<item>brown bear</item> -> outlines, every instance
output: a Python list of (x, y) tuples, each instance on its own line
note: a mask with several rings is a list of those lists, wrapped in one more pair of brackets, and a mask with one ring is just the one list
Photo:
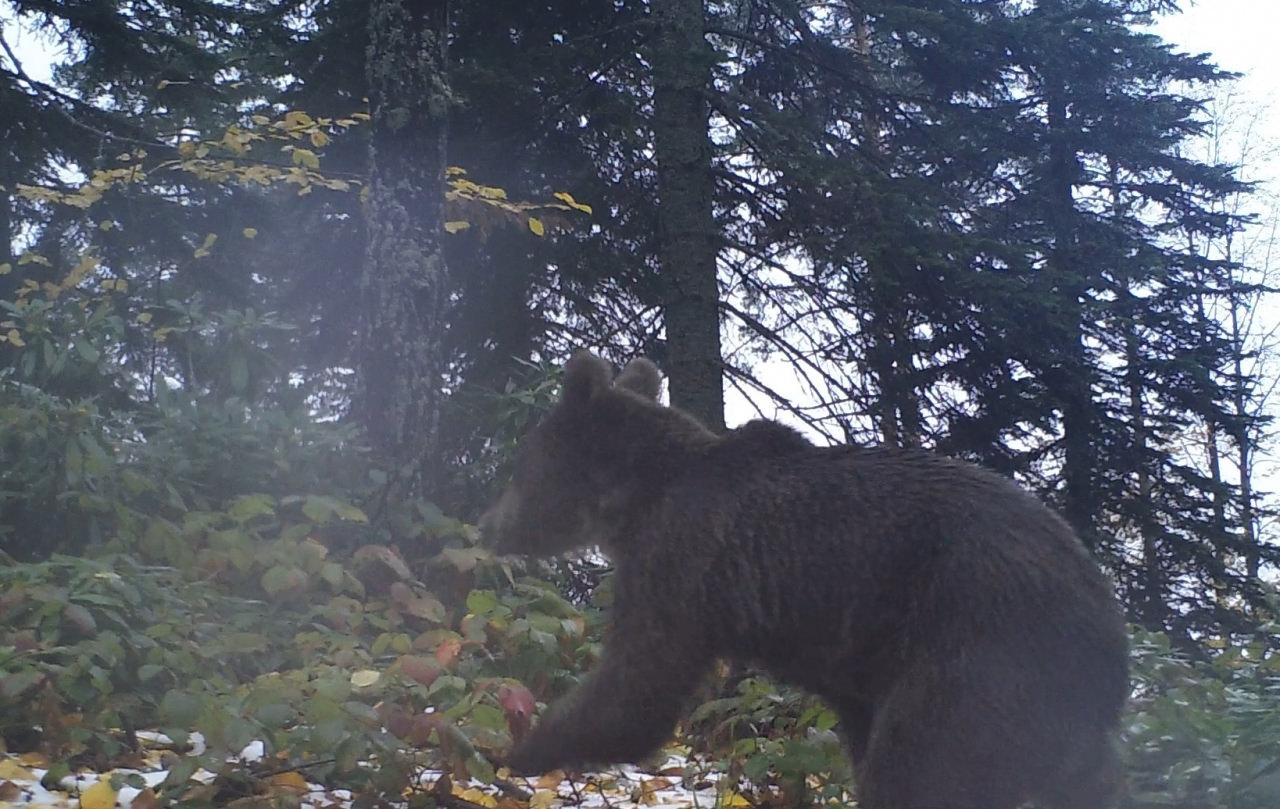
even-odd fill
[(973, 465), (919, 450), (816, 446), (784, 425), (760, 420), (718, 436), (684, 413), (657, 402), (662, 377), (649, 361), (633, 360), (614, 381), (607, 362), (580, 352), (566, 365), (562, 399), (520, 446), (512, 484), (481, 522), (484, 537), (500, 552), (550, 555), (599, 544), (615, 564), (615, 602), (603, 659), (574, 691), (551, 707), (534, 731), (510, 752), (509, 767), (527, 773), (640, 760), (655, 751), (670, 735), (685, 703), (716, 659), (749, 662), (825, 698), (836, 709), (855, 769), (860, 805), (866, 809), (1013, 809), (1029, 801), (1051, 809), (1100, 809), (1112, 802), (1120, 781), (1113, 738), (1128, 692), (1127, 633), (1111, 587), (1066, 523), (1016, 484)]

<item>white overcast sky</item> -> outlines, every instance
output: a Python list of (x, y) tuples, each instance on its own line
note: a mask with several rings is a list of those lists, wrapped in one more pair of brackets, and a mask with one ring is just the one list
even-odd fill
[(1241, 83), (1242, 89), (1261, 97), (1273, 95), (1280, 84), (1280, 58), (1276, 40), (1280, 32), (1280, 0), (1196, 0), (1187, 4), (1183, 13), (1163, 18), (1155, 25), (1155, 32), (1187, 52), (1212, 54), (1216, 62), (1225, 68), (1247, 74)]

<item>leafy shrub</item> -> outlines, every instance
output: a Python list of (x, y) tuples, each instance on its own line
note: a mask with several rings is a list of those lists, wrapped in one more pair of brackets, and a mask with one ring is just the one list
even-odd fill
[(240, 676), (262, 670), (257, 651), (268, 642), (258, 634), (265, 606), (221, 595), (208, 585), (184, 581), (175, 570), (144, 566), (124, 556), (88, 559), (57, 556), (45, 562), (0, 567), (0, 704), (0, 735), (10, 748), (34, 746), (59, 756), (109, 759), (136, 745), (131, 732), (154, 726), (170, 691), (194, 686), (209, 692), (227, 691)]
[(1280, 669), (1280, 655), (1261, 641), (1243, 645), (1223, 645), (1206, 660), (1194, 660), (1172, 649), (1166, 636), (1138, 631), (1134, 638), (1134, 673), (1136, 694), (1131, 707), (1126, 734), (1129, 776), (1128, 808), (1175, 807), (1190, 809), (1256, 809), (1280, 805)]
[[(345, 786), (367, 796), (397, 794), (416, 783), (415, 773), (428, 766), (463, 777), (495, 778), (492, 760), (529, 726), (536, 704), (523, 679), (544, 696), (564, 690), (598, 650), (591, 633), (598, 625), (542, 581), (519, 579), (471, 545), (454, 545), (433, 559), (436, 580), (476, 583), (459, 603), (436, 597), (386, 546), (366, 546), (344, 565), (329, 559), (322, 545), (308, 538), (279, 537), (254, 549), (217, 527), (223, 541), (208, 543), (193, 564), (219, 560), (205, 580), (190, 581), (173, 568), (146, 566), (123, 554), (94, 560), (57, 556), (45, 562), (0, 566), (0, 736), (10, 750), (39, 749), (60, 763), (59, 772), (84, 762), (101, 766), (128, 756), (136, 747), (135, 729), (158, 728), (181, 745), (193, 730), (203, 735), (204, 748), (172, 771), (167, 789), (186, 790), (197, 766), (222, 775), (221, 785), (204, 796), (213, 804), (226, 799), (251, 774), (228, 761), (252, 740), (264, 741), (272, 768), (297, 767), (332, 786)], [(268, 517), (266, 498), (240, 502), (212, 523), (240, 525)], [(310, 498), (295, 504), (311, 525), (321, 524), (344, 507), (324, 498)], [(255, 598), (227, 595), (229, 590), (254, 594)]]
[(781, 687), (758, 675), (738, 678), (733, 694), (706, 701), (693, 712), (688, 723), (694, 749), (708, 756), (734, 780), (742, 780), (741, 789), (761, 793), (770, 805), (792, 806), (848, 801), (851, 775), (846, 754), (836, 733), (837, 716), (819, 700), (795, 688)]

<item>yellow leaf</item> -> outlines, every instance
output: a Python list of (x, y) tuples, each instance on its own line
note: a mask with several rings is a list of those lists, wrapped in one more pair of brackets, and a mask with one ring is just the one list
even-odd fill
[(555, 790), (565, 779), (565, 775), (563, 771), (559, 770), (555, 770), (538, 778), (535, 783), (536, 788), (540, 790)]
[(310, 150), (301, 148), (297, 148), (292, 151), (291, 160), (296, 165), (301, 165), (307, 168), (314, 169), (318, 169), (320, 164), (319, 160), (315, 153)]
[(290, 111), (285, 115), (284, 122), (287, 127), (293, 129), (312, 125), (314, 121), (309, 114), (301, 111)]
[(750, 801), (739, 793), (735, 791), (730, 791), (723, 794), (719, 801), (719, 806), (731, 809), (740, 809), (743, 807), (751, 807), (752, 805)]
[(539, 788), (529, 800), (529, 809), (551, 809), (558, 797), (554, 791)]
[(183, 157), (190, 157), (195, 154), (197, 147), (196, 143), (192, 141), (183, 141), (178, 146), (179, 155)]
[(99, 781), (82, 792), (80, 798), (80, 806), (84, 809), (111, 809), (115, 806), (116, 792), (111, 786), (109, 781)]
[(530, 216), (528, 220), (528, 227), (534, 234), (540, 237), (545, 236), (545, 227), (543, 223), (539, 218)]
[(0, 263), (0, 275), (5, 275), (9, 274), (12, 270), (12, 264), (8, 262)]
[(26, 345), (19, 332), (17, 329), (10, 329), (5, 336), (8, 342), (15, 346), (20, 348)]
[(270, 779), (270, 783), (274, 786), (281, 788), (303, 793), (308, 792), (310, 788), (304, 777), (299, 773), (295, 771), (290, 771), (275, 774)]
[(35, 780), (35, 776), (32, 772), (11, 759), (4, 759), (0, 761), (0, 779), (16, 779)]
[(217, 234), (212, 233), (208, 233), (204, 239), (201, 246), (194, 251), (194, 258), (202, 258), (208, 256), (211, 248), (218, 238)]
[(245, 239), (251, 239), (255, 238), (258, 233), (257, 229), (252, 227), (245, 227), (242, 232)]
[(138, 315), (136, 319), (138, 323), (142, 324), (146, 324), (150, 323), (153, 317), (151, 313), (147, 312), (143, 312)]
[(458, 220), (456, 221), (445, 221), (444, 226), (447, 233), (454, 234), (467, 229), (471, 227), (470, 223), (465, 221)]
[(258, 114), (251, 116), (251, 120), (256, 124), (260, 126), (262, 125), (266, 125), (270, 123), (270, 118), (267, 116)]
[(29, 252), (25, 252), (19, 257), (18, 264), (20, 266), (30, 263), (34, 263), (46, 266), (50, 266), (50, 261), (41, 255)]
[(375, 684), (379, 681), (381, 676), (378, 671), (366, 669), (354, 672), (351, 676), (350, 681), (352, 685), (357, 688), (364, 688), (369, 687)]
[(572, 208), (584, 212), (588, 214), (592, 214), (593, 210), (591, 206), (586, 204), (577, 202), (569, 192), (558, 192), (552, 195)]
[(45, 754), (33, 751), (20, 754), (17, 758), (17, 761), (24, 766), (44, 769), (48, 769), (50, 764), (49, 759)]
[(461, 176), (466, 174), (466, 170), (460, 167), (454, 166), (450, 166), (446, 168), (446, 176), (449, 177)]
[(497, 802), (494, 798), (478, 789), (474, 788), (463, 789), (455, 783), (452, 791), (454, 795), (462, 799), (478, 805), (486, 807), (486, 809), (495, 809)]
[(114, 221), (110, 220), (103, 220), (98, 225), (99, 229), (103, 231), (110, 231), (116, 226)]
[(312, 145), (318, 148), (321, 148), (325, 146), (330, 142), (330, 138), (325, 132), (317, 130), (311, 133), (310, 138)]
[(652, 806), (658, 803), (657, 793), (658, 787), (655, 786), (653, 781), (644, 781), (640, 786), (634, 798), (640, 805)]

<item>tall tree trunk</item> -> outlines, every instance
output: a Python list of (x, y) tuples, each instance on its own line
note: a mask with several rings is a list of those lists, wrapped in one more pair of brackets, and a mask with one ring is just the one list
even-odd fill
[(371, 114), (369, 195), (367, 204), (368, 242), (361, 284), (363, 315), (359, 357), (360, 413), (374, 452), (390, 468), (397, 495), (430, 491), (436, 477), (438, 427), (442, 390), (444, 318), (449, 285), (442, 244), (446, 133), (449, 96), (446, 71), (448, 0), (371, 0), (366, 68)]
[(1064, 320), (1063, 345), (1054, 365), (1050, 388), (1058, 399), (1062, 410), (1065, 484), (1064, 515), (1091, 549), (1096, 547), (1098, 539), (1096, 532), (1097, 505), (1093, 483), (1095, 456), (1091, 374), (1084, 342), (1084, 298), (1087, 288), (1079, 262), (1073, 189), (1077, 172), (1077, 156), (1071, 144), (1065, 87), (1051, 75), (1045, 82), (1045, 93), (1049, 147), (1046, 187), (1049, 226), (1054, 239), (1048, 265), (1054, 281), (1053, 294), (1058, 298)]
[[(1245, 337), (1240, 319), (1240, 302), (1234, 293), (1229, 298), (1234, 379), (1232, 385), (1232, 395), (1237, 425), (1233, 438), (1237, 447), (1240, 482), (1239, 500), (1241, 533), (1245, 549), (1245, 563), (1246, 575), (1250, 582), (1258, 582), (1261, 560), (1261, 550), (1256, 523), (1255, 495), (1252, 486), (1254, 439), (1248, 426), (1252, 418), (1247, 386), (1246, 370), (1244, 366)], [(1230, 244), (1228, 244), (1227, 263), (1231, 262)]]
[[(1212, 495), (1213, 533), (1212, 540), (1217, 551), (1218, 562), (1224, 572), (1231, 566), (1227, 509), (1227, 495), (1228, 487), (1222, 472), (1219, 423), (1209, 414), (1205, 425), (1207, 462), (1213, 489)], [(1210, 339), (1218, 324), (1213, 321), (1206, 304), (1206, 292), (1196, 294), (1196, 315), (1206, 340)], [(1227, 596), (1224, 576), (1216, 574), (1213, 578), (1217, 600), (1220, 605)], [(1196, 255), (1194, 236), (1188, 235), (1188, 255)], [(1201, 272), (1199, 282), (1203, 290), (1211, 289), (1211, 283)]]
[[(901, 281), (910, 266), (896, 243), (887, 235), (889, 231), (883, 212), (874, 206), (866, 214), (869, 234), (881, 241), (880, 247), (866, 251), (868, 293), (870, 321), (867, 360), (879, 384), (879, 401), (873, 409), (873, 417), (878, 418), (881, 441), (888, 446), (919, 446), (922, 425), (916, 393), (912, 386), (912, 350), (909, 332), (909, 315), (903, 298)], [(881, 164), (886, 176), (891, 176), (886, 155), (889, 149), (879, 114), (873, 105), (868, 105), (864, 113), (862, 129), (866, 152)], [(873, 75), (871, 29), (867, 16), (860, 14), (855, 29), (855, 48), (868, 76)]]
[[(16, 173), (11, 170), (12, 155), (0, 154), (0, 265), (9, 265), (10, 272), (0, 276), (0, 300), (11, 299), (16, 286), (14, 269), (13, 238), (15, 229), (12, 192), (13, 194)], [(0, 133), (6, 140), (10, 138), (12, 127), (6, 126)]]
[(1151, 472), (1147, 460), (1149, 444), (1146, 408), (1144, 401), (1144, 383), (1141, 371), (1140, 341), (1134, 321), (1142, 303), (1127, 285), (1123, 291), (1127, 321), (1124, 327), (1126, 374), (1137, 471), (1133, 507), (1136, 525), (1142, 544), (1143, 571), (1142, 598), (1143, 610), (1148, 626), (1154, 629), (1163, 628), (1167, 617), (1166, 594), (1167, 584), (1165, 580), (1159, 538), (1159, 526), (1154, 518), (1151, 503), (1153, 485)]
[(668, 349), (667, 366), (672, 404), (689, 412), (713, 430), (724, 429), (724, 403), (717, 272), (718, 239), (714, 223), (708, 93), (713, 56), (705, 39), (705, 14), (702, 0), (654, 0), (651, 7), (656, 27), (651, 56), (654, 88), (654, 145), (658, 169), (659, 219), (659, 251), (664, 291), (664, 318)]
[[(1169, 612), (1166, 601), (1167, 584), (1161, 551), (1161, 529), (1152, 507), (1153, 479), (1157, 476), (1148, 460), (1150, 445), (1150, 433), (1145, 395), (1147, 387), (1143, 372), (1142, 341), (1138, 326), (1144, 302), (1134, 293), (1134, 284), (1127, 280), (1119, 280), (1125, 363), (1125, 381), (1128, 391), (1136, 483), (1131, 510), (1135, 527), (1141, 539), (1143, 564), (1141, 601), (1143, 614), (1148, 626), (1154, 629), (1164, 629)], [(1108, 181), (1112, 190), (1111, 211), (1117, 227), (1123, 226), (1125, 213), (1118, 167), (1114, 161), (1107, 160)]]

